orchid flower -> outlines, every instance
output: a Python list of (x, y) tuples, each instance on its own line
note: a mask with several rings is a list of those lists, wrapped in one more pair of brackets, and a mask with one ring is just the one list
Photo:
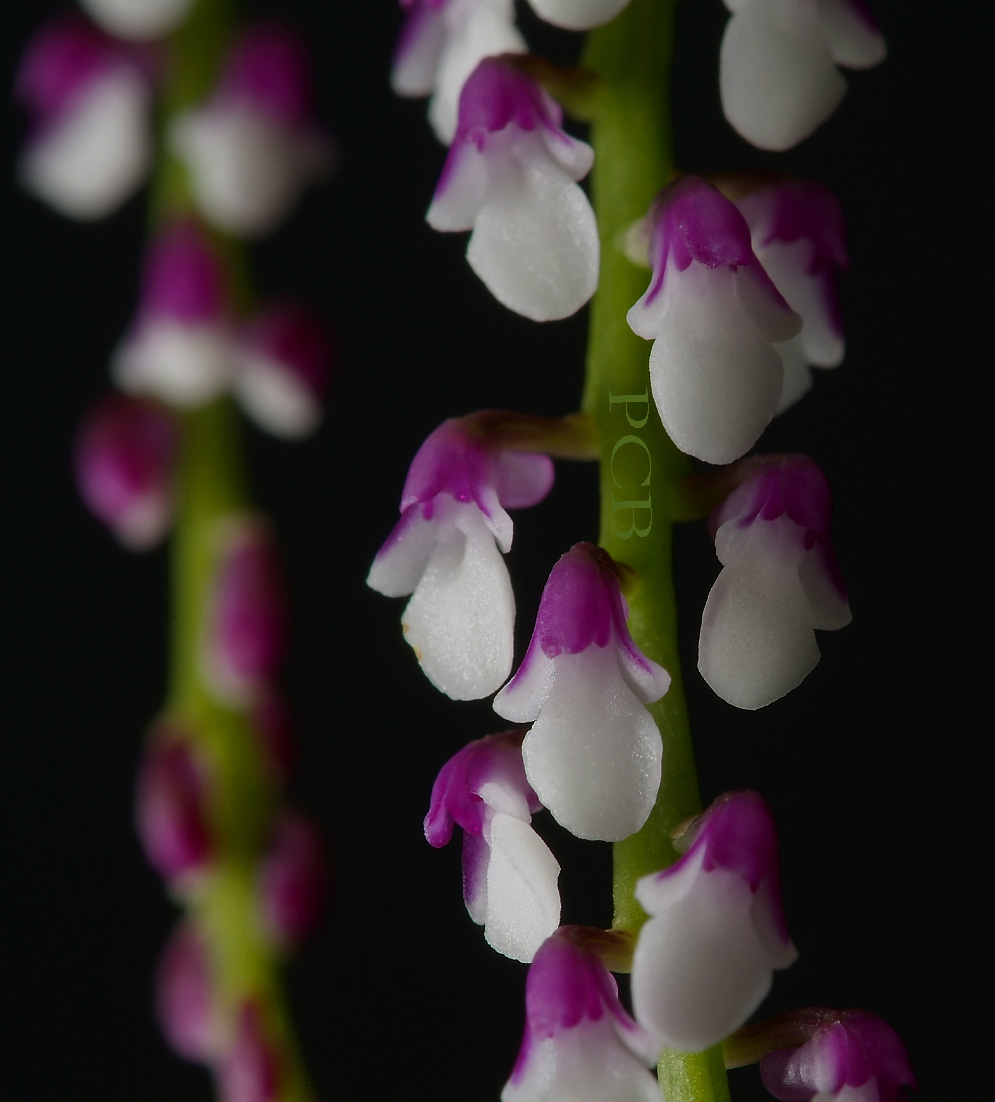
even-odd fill
[(520, 1053), (510, 1078), (501, 1095), (502, 1102), (636, 1102), (659, 1102), (660, 1094), (655, 1075), (647, 1069), (655, 1062), (660, 1047), (653, 1036), (630, 1017), (619, 1001), (617, 983), (596, 954), (572, 943), (561, 931), (546, 940), (535, 955), (526, 980), (526, 1027)]
[(151, 160), (150, 82), (137, 56), (78, 18), (70, 16), (56, 20), (37, 35), (25, 50), (16, 78), (18, 96), (34, 114), (37, 123), (19, 162), (19, 175), (24, 186), (62, 214), (81, 220), (99, 219), (119, 207), (144, 181)]
[(739, 708), (754, 709), (765, 706), (799, 685), (820, 659), (814, 629), (837, 630), (850, 622), (851, 615), (829, 536), (830, 495), (826, 479), (814, 462), (805, 456), (764, 457), (744, 464), (744, 480), (714, 512), (710, 519), (717, 554), (723, 566), (704, 606), (699, 644), (698, 668), (706, 681), (720, 697)]
[(437, 849), (450, 841), (455, 824), (463, 829), (463, 896), (471, 918), (484, 927), (485, 940), (498, 952), (526, 963), (559, 925), (560, 902), (557, 884), (559, 865), (540, 837), (530, 828), (531, 815), (543, 808), (525, 777), (521, 754), (522, 731), (510, 731), (471, 742), (446, 763), (433, 785), (430, 809), (424, 821), (426, 839)]
[(789, 340), (775, 345), (783, 363), (784, 381), (776, 413), (780, 413), (799, 399), (811, 386), (810, 366), (832, 368), (843, 362), (844, 342), (836, 280), (837, 272), (848, 267), (842, 211), (837, 201), (827, 190), (812, 182), (788, 181), (750, 191), (736, 203), (749, 225), (755, 254), (789, 305), (802, 317), (801, 332)]
[(596, 222), (589, 202), (576, 182), (590, 171), (594, 154), (589, 146), (568, 136), (561, 128), (562, 113), (558, 105), (530, 79), (502, 60), (483, 60), (465, 82), (459, 103), (459, 125), (426, 219), (434, 229), (446, 231), (472, 230), (466, 254), (471, 267), (501, 304), (537, 322), (566, 317), (580, 309), (595, 291), (598, 279), (599, 243)]
[(146, 254), (140, 303), (136, 320), (116, 352), (111, 366), (116, 383), (125, 391), (155, 397), (171, 405), (187, 408), (202, 406), (219, 396), (229, 385), (234, 368), (230, 307), (225, 277), (219, 259), (203, 233), (193, 223), (185, 221), (166, 226), (152, 242)]
[(457, 128), (458, 103), (466, 80), (484, 58), (493, 55), (525, 52), (526, 43), (514, 25), (514, 0), (400, 0), (408, 15), (396, 47), (392, 72), (392, 85), (397, 94), (413, 97), (430, 96), (429, 120), (439, 140), (447, 145), (451, 143)]
[(732, 15), (725, 30), (720, 53), (720, 90), (725, 118), (741, 136), (759, 148), (782, 151), (805, 139), (833, 113), (845, 94), (846, 83), (836, 66), (857, 69), (870, 68), (880, 63), (886, 55), (885, 40), (862, 0), (724, 0)]
[(801, 329), (801, 320), (790, 308), (753, 253), (747, 223), (730, 200), (699, 178), (686, 178), (662, 191), (653, 209), (650, 249), (653, 273), (649, 288), (628, 313), (629, 326), (639, 335), (653, 340), (649, 366), (652, 394), (664, 426), (677, 447), (689, 454), (715, 464), (734, 461), (752, 446), (777, 409), (783, 382), (783, 368), (773, 343), (788, 340)]
[(488, 414), (479, 414), (446, 421), (426, 439), (411, 464), (402, 494), (400, 520), (376, 556), (366, 583), (386, 596), (412, 595), (402, 618), (405, 635), (428, 678), (453, 699), (478, 699), (494, 692), (510, 674), (513, 657), (514, 596), (501, 555), (512, 548), (513, 525), (506, 509), (534, 505), (544, 498), (553, 484), (553, 464), (547, 456), (505, 448), (480, 430)]
[(628, 837), (643, 825), (656, 799), (662, 770), (662, 744), (658, 728), (644, 705), (662, 697), (670, 685), (670, 674), (639, 651), (626, 626), (627, 611), (615, 566), (605, 551), (581, 542), (565, 553), (554, 567), (544, 588), (531, 642), (517, 673), (493, 700), (496, 713), (514, 722), (534, 722), (522, 746), (526, 775), (541, 800), (559, 822), (578, 837), (613, 841)]
[(816, 1029), (810, 1039), (799, 1047), (775, 1050), (761, 1059), (760, 1070), (764, 1084), (774, 1097), (784, 1102), (899, 1102), (902, 1086), (917, 1086), (904, 1046), (889, 1024), (867, 1011), (849, 1010), (841, 1013), (836, 1020)]
[(761, 1002), (771, 986), (772, 970), (788, 967), (798, 956), (786, 930), (780, 895), (777, 840), (770, 811), (757, 793), (745, 791), (723, 795), (705, 811), (691, 846), (674, 865), (638, 880), (635, 896), (650, 916), (639, 933), (632, 964), (632, 998), (636, 1019), (671, 1048), (694, 1052), (713, 1046), (742, 1024)]
[(201, 213), (219, 228), (244, 237), (262, 236), (274, 229), (288, 214), (304, 187), (328, 171), (331, 156), (328, 142), (313, 122), (307, 52), (296, 36), (276, 25), (261, 25), (244, 32), (231, 51), (214, 94), (207, 102), (175, 119), (169, 135), (173, 149), (188, 167), (194, 196)]

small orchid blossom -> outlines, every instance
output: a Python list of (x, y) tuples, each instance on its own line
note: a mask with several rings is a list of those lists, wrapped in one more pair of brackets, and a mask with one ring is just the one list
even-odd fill
[(498, 953), (527, 963), (537, 950), (559, 925), (560, 902), (557, 884), (559, 865), (540, 837), (530, 828), (531, 815), (543, 808), (526, 779), (521, 756), (522, 731), (509, 731), (472, 742), (447, 762), (434, 783), (429, 811), (425, 819), (425, 836), (436, 849), (450, 842), (454, 825), (463, 828), (463, 897), (472, 920), (484, 927), (484, 938)]
[(857, 69), (874, 67), (884, 59), (887, 50), (881, 33), (862, 0), (724, 0), (732, 14), (725, 31), (720, 50), (720, 91), (725, 118), (743, 138), (760, 148), (783, 152), (807, 137), (833, 113), (845, 94), (846, 83), (836, 66)]
[(482, 61), (465, 83), (459, 106), (459, 125), (427, 216), (430, 225), (440, 231), (472, 231), (466, 254), (471, 267), (501, 304), (536, 322), (566, 317), (580, 309), (594, 293), (598, 281), (599, 241), (594, 214), (586, 196), (576, 182), (589, 172), (594, 156), (590, 146), (569, 137), (559, 126), (563, 115), (558, 105), (530, 79), (499, 59)]
[(649, 362), (652, 393), (664, 427), (680, 450), (716, 465), (731, 462), (751, 448), (777, 409), (784, 375), (774, 342), (787, 341), (801, 329), (801, 321), (779, 293), (752, 250), (748, 225), (733, 203), (700, 178), (686, 178), (662, 191), (653, 209), (650, 248), (653, 273), (649, 288), (628, 313), (629, 326), (640, 336), (654, 340)]
[(764, 457), (744, 464), (745, 479), (713, 513), (710, 519), (718, 558), (724, 565), (707, 599), (702, 618), (697, 667), (708, 684), (723, 699), (737, 707), (753, 710), (767, 705), (799, 685), (820, 660), (814, 630), (836, 630), (850, 623), (851, 615), (829, 536), (831, 501), (827, 480), (813, 461), (804, 456)]
[(760, 1059), (760, 1071), (764, 1084), (774, 1097), (784, 1102), (900, 1102), (900, 1087), (917, 1085), (903, 1044), (891, 1027), (875, 1015), (859, 1010), (842, 1011), (837, 1020), (816, 1029), (811, 1038), (800, 1047), (777, 1050)]
[(156, 969), (155, 992), (156, 1017), (161, 1031), (173, 1050), (184, 1059), (204, 1063), (210, 1062), (219, 1053), (222, 1024), (213, 990), (209, 954), (203, 935), (193, 922), (185, 921), (175, 929), (162, 952)]
[(661, 778), (662, 744), (659, 730), (645, 706), (663, 696), (670, 684), (670, 674), (639, 651), (626, 626), (627, 611), (614, 563), (603, 549), (581, 542), (560, 558), (545, 585), (530, 646), (516, 674), (494, 699), (495, 712), (514, 722), (535, 721), (522, 746), (526, 775), (541, 800), (561, 825), (580, 838), (616, 841), (633, 834), (644, 824), (655, 802)]
[(586, 30), (607, 23), (629, 4), (629, 0), (529, 0), (530, 5), (543, 20), (551, 24), (570, 30)]
[(756, 256), (792, 309), (802, 317), (802, 331), (788, 341), (774, 345), (783, 360), (784, 384), (776, 413), (788, 408), (812, 386), (809, 366), (832, 368), (843, 362), (844, 340), (836, 281), (837, 272), (848, 267), (842, 211), (836, 199), (826, 190), (813, 182), (787, 181), (752, 191), (736, 202), (748, 223)]
[(34, 114), (37, 123), (18, 165), (22, 185), (64, 215), (81, 220), (99, 219), (113, 211), (134, 193), (146, 177), (151, 159), (150, 87), (148, 77), (132, 53), (80, 19), (66, 16), (45, 27), (26, 48), (16, 79), (18, 96)]
[(430, 681), (453, 699), (479, 699), (493, 693), (509, 675), (513, 659), (514, 596), (500, 552), (507, 553), (512, 544), (513, 524), (505, 509), (532, 506), (548, 495), (554, 476), (552, 461), (545, 455), (503, 448), (480, 429), (489, 413), (444, 421), (423, 443), (409, 469), (401, 499), (401, 518), (378, 553), (367, 578), (367, 585), (386, 596), (411, 596), (402, 618), (405, 635)]
[(233, 392), (240, 405), (259, 426), (274, 435), (290, 439), (305, 437), (318, 428), (322, 415), (322, 397), (329, 378), (330, 350), (327, 334), (318, 320), (307, 311), (291, 303), (277, 303), (269, 306), (247, 324), (240, 333), (235, 347), (236, 363)]
[(490, 55), (525, 52), (526, 43), (514, 25), (514, 0), (400, 0), (408, 14), (395, 50), (392, 73), (392, 86), (398, 94), (411, 97), (432, 96), (429, 107), (429, 120), (439, 140), (448, 146), (457, 130), (458, 105), (463, 86), (480, 61)]
[(179, 427), (171, 412), (152, 402), (112, 394), (105, 398), (87, 414), (77, 438), (74, 457), (76, 477), (81, 495), (91, 511), (108, 525), (123, 546), (136, 550), (151, 548), (160, 542), (171, 524), (174, 510), (174, 474), (179, 448)]
[(761, 1002), (771, 986), (772, 970), (788, 967), (798, 955), (788, 936), (781, 905), (777, 839), (770, 811), (756, 792), (744, 791), (723, 795), (706, 810), (691, 846), (673, 866), (638, 880), (635, 895), (650, 917), (639, 933), (632, 965), (632, 997), (636, 1019), (669, 1047), (685, 1051), (701, 1051), (719, 1042), (742, 1024)]
[(563, 933), (554, 933), (537, 951), (526, 980), (526, 1027), (521, 1049), (510, 1078), (500, 1097), (505, 1102), (659, 1102), (660, 1092), (655, 1075), (647, 1069), (655, 1063), (661, 1047), (650, 1034), (633, 1020), (619, 1002), (617, 983), (596, 954), (572, 943)]
[(276, 227), (290, 211), (304, 187), (328, 171), (331, 156), (328, 142), (312, 122), (309, 69), (305, 47), (293, 34), (277, 26), (262, 25), (244, 32), (230, 53), (215, 92), (207, 102), (175, 119), (170, 134), (171, 146), (188, 167), (197, 207), (210, 222), (229, 232), (246, 237), (262, 236)]
[(150, 245), (145, 261), (141, 299), (136, 320), (115, 354), (111, 369), (117, 383), (125, 391), (152, 396), (177, 407), (194, 408), (213, 400), (228, 387), (233, 371), (232, 335), (225, 277), (220, 262), (205, 237), (193, 223), (181, 222), (165, 227)]
[(80, 0), (82, 6), (97, 23), (110, 33), (121, 38), (137, 40), (151, 40), (164, 36), (179, 26), (186, 18), (193, 6), (194, 0)]

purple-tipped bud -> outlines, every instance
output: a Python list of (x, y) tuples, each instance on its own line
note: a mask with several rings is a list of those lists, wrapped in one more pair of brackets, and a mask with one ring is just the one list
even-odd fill
[(168, 728), (156, 733), (146, 748), (139, 770), (136, 788), (136, 817), (138, 832), (148, 860), (167, 881), (182, 884), (207, 868), (213, 856), (213, 842), (209, 820), (208, 797), (210, 783), (208, 769), (199, 751), (185, 734)]
[(496, 697), (493, 705), (499, 715), (516, 723), (534, 722), (522, 746), (526, 773), (540, 799), (560, 823), (579, 837), (615, 841), (629, 836), (643, 825), (656, 799), (662, 773), (662, 742), (657, 726), (644, 705), (662, 697), (671, 683), (668, 673), (639, 650), (626, 627), (627, 611), (614, 564), (606, 552), (588, 543), (578, 543), (555, 564), (544, 589), (530, 646), (517, 672)]
[(313, 931), (320, 917), (327, 893), (327, 869), (324, 843), (316, 827), (301, 814), (286, 812), (276, 823), (270, 843), (261, 861), (258, 887), (263, 918), (267, 929), (277, 943), (288, 945), (300, 943)]
[(163, 228), (152, 242), (145, 256), (140, 302), (135, 322), (114, 356), (113, 370), (117, 383), (127, 391), (152, 395), (168, 403), (183, 407), (198, 407), (217, 397), (229, 384), (234, 364), (227, 279), (222, 263), (204, 234), (191, 222), (178, 222)]
[(178, 426), (174, 417), (166, 410), (152, 402), (113, 395), (105, 398), (88, 413), (78, 435), (75, 448), (75, 472), (80, 493), (90, 510), (108, 525), (123, 545), (136, 551), (152, 547), (162, 539), (171, 524), (174, 507), (173, 481), (178, 449)]
[(865, 1011), (849, 1010), (841, 1013), (837, 1021), (819, 1025), (806, 1043), (797, 1048), (775, 1050), (760, 1060), (760, 1070), (764, 1084), (774, 1097), (785, 1102), (899, 1102), (900, 1087), (917, 1087), (904, 1045), (891, 1027), (879, 1017)]
[(332, 161), (329, 143), (312, 122), (309, 66), (305, 46), (288, 30), (269, 24), (247, 30), (233, 47), (211, 100), (175, 119), (169, 136), (174, 151), (187, 165), (195, 201), (205, 217), (221, 229), (244, 236), (257, 236), (271, 231), (287, 215), (305, 186), (325, 173)]
[(641, 929), (633, 957), (632, 994), (636, 1018), (671, 1048), (697, 1052), (716, 1044), (739, 1027), (756, 1008), (770, 989), (773, 970), (789, 966), (798, 954), (788, 935), (781, 902), (777, 839), (771, 813), (757, 792), (743, 791), (722, 795), (705, 811), (691, 847), (673, 866), (638, 880), (635, 896), (651, 917)]
[(275, 1102), (280, 1092), (281, 1069), (279, 1055), (272, 1041), (267, 1035), (261, 1010), (255, 1002), (244, 1002), (238, 1010), (233, 1042), (221, 1058), (216, 1067), (218, 1089), (221, 1102)]
[(192, 923), (186, 922), (177, 927), (164, 948), (157, 967), (155, 986), (155, 1009), (160, 1031), (176, 1054), (187, 1060), (204, 1063), (210, 1062), (218, 1055), (220, 1031), (211, 982), (209, 957), (202, 935)]
[(265, 524), (255, 517), (229, 518), (218, 529), (218, 551), (202, 650), (203, 675), (222, 699), (237, 703), (249, 702), (275, 674), (284, 654), (287, 637), (287, 620), (283, 581), (274, 542)]
[(330, 377), (331, 349), (327, 331), (316, 317), (296, 305), (283, 303), (270, 306), (248, 324), (241, 333), (237, 348), (238, 361), (233, 391), (245, 410), (259, 426), (278, 436), (296, 438), (308, 435), (317, 428), (322, 416), (322, 399)]
[(78, 17), (68, 16), (56, 20), (36, 35), (25, 51), (16, 79), (17, 94), (35, 116), (35, 126), (18, 168), (23, 185), (66, 216), (92, 220), (108, 214), (133, 193), (145, 177), (151, 157), (148, 111), (149, 89), (141, 60)]

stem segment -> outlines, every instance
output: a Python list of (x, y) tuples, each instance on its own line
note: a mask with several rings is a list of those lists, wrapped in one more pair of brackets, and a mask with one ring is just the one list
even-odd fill
[[(601, 245), (600, 285), (591, 305), (589, 346), (583, 408), (597, 428), (601, 451), (600, 479), (602, 508), (599, 542), (617, 560), (631, 567), (637, 580), (627, 595), (631, 635), (646, 654), (666, 668), (673, 679), (667, 695), (649, 708), (662, 734), (664, 749), (663, 778), (655, 807), (639, 833), (614, 845), (614, 926), (635, 935), (647, 917), (633, 896), (636, 880), (677, 860), (669, 833), (679, 822), (702, 810), (677, 647), (677, 622), (672, 566), (672, 526), (680, 511), (680, 485), (690, 472), (689, 462), (666, 435), (649, 392), (647, 343), (630, 331), (625, 315), (647, 287), (648, 275), (625, 258), (619, 245), (625, 231), (646, 213), (655, 194), (673, 175), (668, 86), (675, 0), (633, 0), (620, 16), (589, 34), (583, 63), (599, 77), (590, 134), (596, 154), (592, 178), (592, 197), (598, 221)], [(729, 1094), (720, 1046), (696, 1055), (665, 1050), (657, 1070), (667, 1102), (727, 1102)]]

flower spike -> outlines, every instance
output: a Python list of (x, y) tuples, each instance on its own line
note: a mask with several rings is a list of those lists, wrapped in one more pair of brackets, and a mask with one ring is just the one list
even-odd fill
[(479, 699), (492, 693), (507, 679), (513, 659), (514, 596), (501, 554), (512, 547), (513, 524), (506, 509), (535, 505), (549, 493), (554, 477), (552, 461), (545, 455), (504, 448), (478, 429), (495, 414), (484, 413), (446, 421), (425, 440), (411, 465), (402, 495), (400, 520), (376, 556), (366, 583), (385, 596), (411, 596), (402, 618), (405, 634), (430, 682), (454, 699)]
[(488, 56), (526, 51), (526, 43), (514, 25), (514, 0), (401, 0), (401, 5), (408, 13), (395, 51), (392, 73), (392, 86), (398, 94), (411, 97), (433, 95), (429, 107), (429, 120), (438, 139), (448, 146), (457, 130), (458, 105), (463, 86), (480, 61)]
[(499, 58), (483, 60), (466, 81), (459, 102), (459, 126), (427, 216), (430, 226), (441, 231), (473, 230), (466, 254), (471, 267), (501, 304), (536, 322), (568, 317), (582, 307), (594, 293), (598, 281), (599, 241), (592, 206), (576, 182), (590, 171), (594, 154), (589, 146), (568, 136), (561, 128), (562, 113), (558, 105), (529, 78)]
[(692, 845), (674, 865), (638, 880), (635, 896), (651, 917), (641, 929), (633, 956), (632, 995), (636, 1020), (659, 1036), (666, 1046), (685, 1051), (701, 1051), (719, 1042), (744, 1022), (760, 1003), (770, 988), (773, 969), (786, 968), (798, 955), (787, 934), (780, 897), (777, 840), (770, 811), (757, 793), (745, 791), (723, 795), (706, 810)]
[(664, 427), (680, 450), (711, 463), (730, 463), (751, 448), (772, 417), (782, 391), (783, 369), (773, 343), (788, 340), (801, 329), (801, 319), (792, 311), (753, 253), (747, 223), (732, 202), (700, 178), (688, 177), (665, 189), (653, 205), (650, 250), (653, 272), (649, 288), (628, 313), (629, 326), (640, 336), (654, 341), (649, 361), (652, 393)]
[(621, 1007), (616, 982), (599, 958), (558, 931), (545, 941), (535, 956), (526, 979), (526, 1028), (519, 1056), (500, 1098), (507, 1102), (659, 1102), (660, 1094), (656, 1078), (648, 1069), (658, 1057), (660, 1044)]
[(845, 94), (846, 84), (836, 65), (854, 69), (871, 68), (885, 59), (885, 40), (862, 0), (724, 0), (732, 15), (725, 30), (720, 53), (720, 90), (725, 118), (743, 138), (760, 148), (783, 152), (811, 134), (833, 113)]
[(833, 195), (815, 183), (801, 181), (787, 181), (752, 191), (736, 202), (750, 227), (754, 252), (790, 306), (803, 318), (802, 331), (788, 341), (774, 345), (781, 357), (785, 376), (776, 413), (782, 412), (800, 398), (812, 385), (809, 367), (832, 368), (843, 362), (844, 339), (836, 281), (837, 272), (848, 267), (842, 210)]
[(760, 1071), (764, 1084), (774, 1097), (785, 1102), (899, 1102), (901, 1086), (917, 1087), (903, 1043), (888, 1024), (873, 1014), (858, 1009), (841, 1012), (837, 1020), (817, 1028), (806, 1043), (797, 1048), (775, 1050), (760, 1060)]
[(437, 849), (450, 841), (454, 825), (463, 828), (463, 886), (465, 903), (472, 919), (484, 927), (485, 940), (499, 953), (524, 962), (532, 960), (537, 949), (559, 925), (560, 903), (557, 885), (559, 865), (540, 837), (530, 828), (531, 815), (543, 808), (525, 777), (521, 754), (522, 731), (509, 731), (472, 742), (447, 762), (434, 783), (430, 808), (424, 823), (426, 839)]
[(564, 827), (580, 838), (618, 841), (642, 827), (654, 804), (661, 779), (662, 743), (658, 728), (644, 705), (660, 699), (670, 686), (670, 674), (639, 651), (626, 626), (627, 611), (614, 564), (606, 552), (588, 543), (578, 543), (555, 564), (544, 589), (531, 642), (517, 673), (494, 700), (495, 712), (514, 722), (535, 721), (522, 747), (526, 773), (539, 798)]
[(751, 710), (766, 706), (800, 684), (820, 660), (814, 629), (833, 630), (846, 626), (852, 617), (829, 537), (830, 495), (826, 478), (812, 460), (805, 456), (761, 457), (743, 464), (744, 480), (713, 513), (710, 520), (722, 569), (703, 608), (697, 667), (708, 684), (723, 699), (737, 707)]

